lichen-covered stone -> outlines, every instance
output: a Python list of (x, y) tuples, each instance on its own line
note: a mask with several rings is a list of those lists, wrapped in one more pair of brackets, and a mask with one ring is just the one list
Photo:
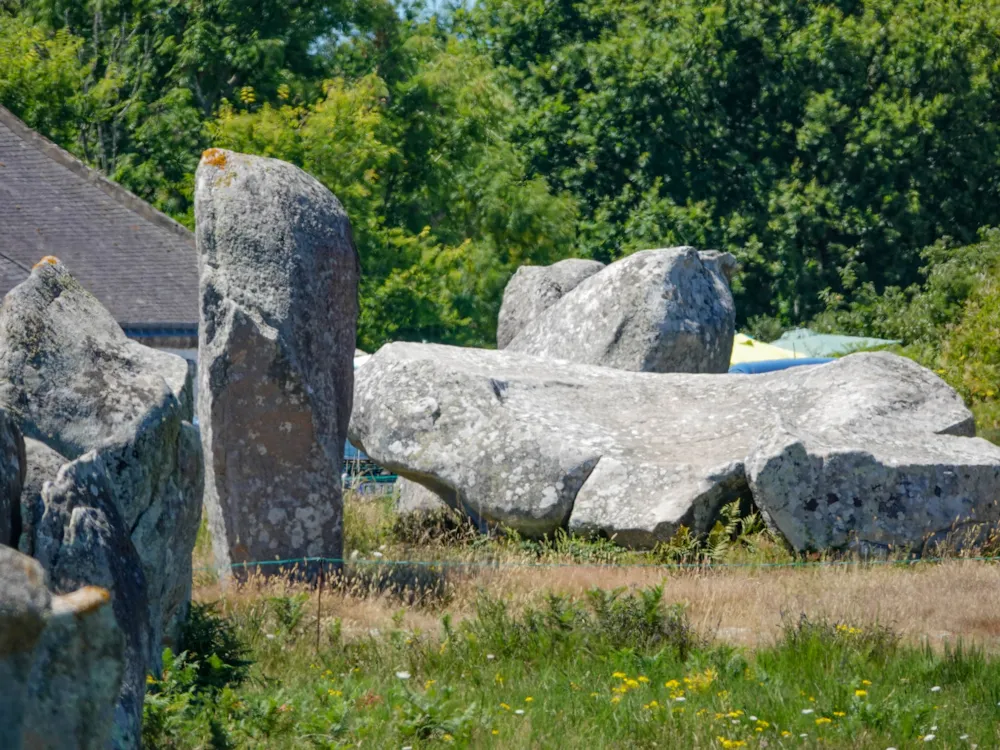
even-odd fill
[(39, 563), (11, 549), (0, 545), (0, 725), (0, 746), (8, 750), (59, 750), (63, 748), (105, 750), (111, 742), (114, 709), (122, 676), (123, 640), (109, 606), (110, 596), (106, 590), (88, 586), (63, 596), (52, 596), (45, 585), (45, 572)]
[(858, 433), (806, 424), (792, 427), (779, 418), (761, 432), (746, 464), (752, 496), (772, 525), (796, 551), (810, 551), (852, 547), (863, 550), (915, 549), (919, 551), (925, 539), (964, 525), (981, 524), (992, 529), (1000, 517), (1000, 448), (982, 439), (912, 432), (904, 426), (888, 425), (883, 430)]
[(736, 262), (728, 253), (709, 252), (701, 253), (690, 247), (640, 251), (612, 264), (585, 279), (526, 324), (506, 345), (509, 351), (633, 371), (650, 372), (720, 373), (728, 371), (734, 334), (735, 308), (728, 281)]
[(606, 266), (598, 261), (582, 259), (567, 259), (548, 266), (522, 266), (518, 268), (505, 288), (498, 318), (497, 339), (497, 349), (504, 349), (517, 334), (542, 313), (586, 279), (602, 270)]
[(56, 593), (67, 594), (85, 586), (98, 586), (109, 592), (113, 617), (124, 640), (123, 663), (119, 697), (114, 712), (114, 747), (118, 750), (137, 748), (141, 745), (141, 723), (147, 668), (158, 663), (161, 647), (149, 620), (148, 589), (141, 561), (118, 509), (104, 463), (95, 450), (61, 467), (54, 479), (45, 483), (41, 493), (43, 513), (34, 531), (33, 556), (45, 567), (52, 588)]
[(0, 401), (18, 417), (25, 436), (41, 442), (71, 462), (92, 450), (107, 473), (115, 506), (141, 560), (148, 607), (150, 669), (158, 670), (160, 643), (176, 636), (176, 628), (186, 609), (191, 583), (190, 560), (199, 523), (201, 504), (200, 458), (190, 455), (193, 444), (185, 418), (190, 416), (190, 370), (184, 358), (149, 348), (128, 339), (107, 310), (73, 278), (66, 268), (54, 260), (36, 266), (28, 279), (7, 294), (0, 309)]
[(696, 532), (708, 532), (722, 503), (749, 495), (744, 462), (761, 431), (780, 413), (796, 425), (817, 425), (855, 435), (862, 444), (879, 424), (919, 435), (972, 435), (973, 419), (959, 397), (934, 374), (906, 359), (888, 354), (857, 354), (820, 367), (802, 367), (760, 376), (631, 373), (516, 354), (430, 345), (395, 343), (384, 347), (358, 372), (350, 439), (380, 464), (435, 491), (446, 503), (485, 523), (503, 523), (527, 535), (542, 535), (564, 526), (581, 533), (602, 533), (628, 546), (643, 547), (671, 537), (681, 523)]
[(397, 495), (395, 506), (396, 512), (401, 515), (411, 513), (432, 511), (448, 507), (440, 496), (418, 483), (400, 476), (395, 483)]
[(217, 563), (223, 571), (238, 562), (342, 555), (341, 461), (352, 399), (359, 265), (347, 216), (338, 200), (316, 180), (292, 165), (274, 160), (214, 150), (206, 155), (197, 171), (195, 205), (201, 277), (199, 420), (206, 461), (205, 497)]
[(33, 556), (36, 539), (36, 530), (43, 516), (45, 507), (42, 496), (44, 483), (55, 479), (59, 470), (64, 464), (69, 463), (68, 459), (43, 443), (31, 438), (25, 438), (25, 478), (20, 496), (21, 516), (21, 531), (17, 546), (23, 554)]

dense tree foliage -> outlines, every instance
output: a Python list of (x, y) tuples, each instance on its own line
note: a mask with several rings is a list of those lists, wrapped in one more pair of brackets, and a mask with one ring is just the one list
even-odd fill
[[(181, 221), (191, 224), (192, 173), (205, 146), (220, 145), (295, 161), (323, 181), (346, 203), (364, 263), (362, 345), (372, 348), (393, 337), (485, 345), (492, 341), (501, 289), (514, 267), (575, 255), (610, 260), (642, 248), (684, 243), (732, 250), (744, 265), (735, 287), (741, 321), (803, 322), (828, 309), (820, 323), (876, 332), (896, 311), (921, 303), (920, 284), (934, 285), (936, 264), (957, 268), (955, 247), (976, 242), (981, 225), (1000, 225), (1000, 0), (484, 0), (442, 18), (381, 0), (0, 0), (0, 100), (31, 124)], [(960, 314), (976, 295), (969, 294), (940, 315)], [(907, 340), (924, 340), (916, 329), (904, 331)]]

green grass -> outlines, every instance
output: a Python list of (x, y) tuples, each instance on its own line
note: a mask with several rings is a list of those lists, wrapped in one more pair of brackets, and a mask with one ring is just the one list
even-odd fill
[(903, 644), (887, 628), (797, 620), (788, 623), (777, 644), (751, 652), (712, 642), (691, 630), (682, 607), (663, 605), (659, 588), (628, 593), (595, 591), (581, 601), (539, 595), (536, 605), (513, 615), (507, 601), (481, 597), (472, 616), (454, 625), (445, 614), (440, 630), (426, 634), (402, 629), (402, 615), (384, 631), (345, 641), (336, 622), (325, 624), (317, 651), (315, 616), (306, 612), (304, 594), (265, 598), (232, 608), (227, 620), (196, 607), (197, 654), (167, 659), (163, 680), (150, 683), (144, 722), (147, 748), (380, 748), (471, 747), (502, 748), (653, 748), (792, 747), (880, 748), (998, 746), (1000, 737), (1000, 662), (976, 649), (958, 646), (942, 653)]

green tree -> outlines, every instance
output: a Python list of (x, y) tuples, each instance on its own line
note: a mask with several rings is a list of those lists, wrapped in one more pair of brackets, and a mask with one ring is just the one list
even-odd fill
[(736, 287), (740, 317), (775, 313), (788, 322), (808, 319), (822, 308), (821, 291), (850, 294), (862, 284), (907, 286), (918, 278), (919, 250), (945, 234), (970, 243), (979, 225), (1000, 220), (1000, 4), (996, 0), (962, 3), (945, 0), (670, 0), (614, 0), (600, 3), (563, 0), (485, 0), (461, 18), (460, 26), (501, 68), (515, 87), (521, 111), (515, 140), (528, 150), (531, 168), (579, 198), (582, 207), (581, 242), (601, 259), (615, 258), (642, 247), (686, 243), (732, 249), (745, 267)]

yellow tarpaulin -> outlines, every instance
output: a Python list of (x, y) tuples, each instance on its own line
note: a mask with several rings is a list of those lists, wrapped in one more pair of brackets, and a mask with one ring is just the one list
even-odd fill
[(797, 353), (773, 345), (755, 340), (743, 334), (735, 334), (731, 360), (732, 365), (749, 362), (804, 358), (809, 356), (804, 353)]

